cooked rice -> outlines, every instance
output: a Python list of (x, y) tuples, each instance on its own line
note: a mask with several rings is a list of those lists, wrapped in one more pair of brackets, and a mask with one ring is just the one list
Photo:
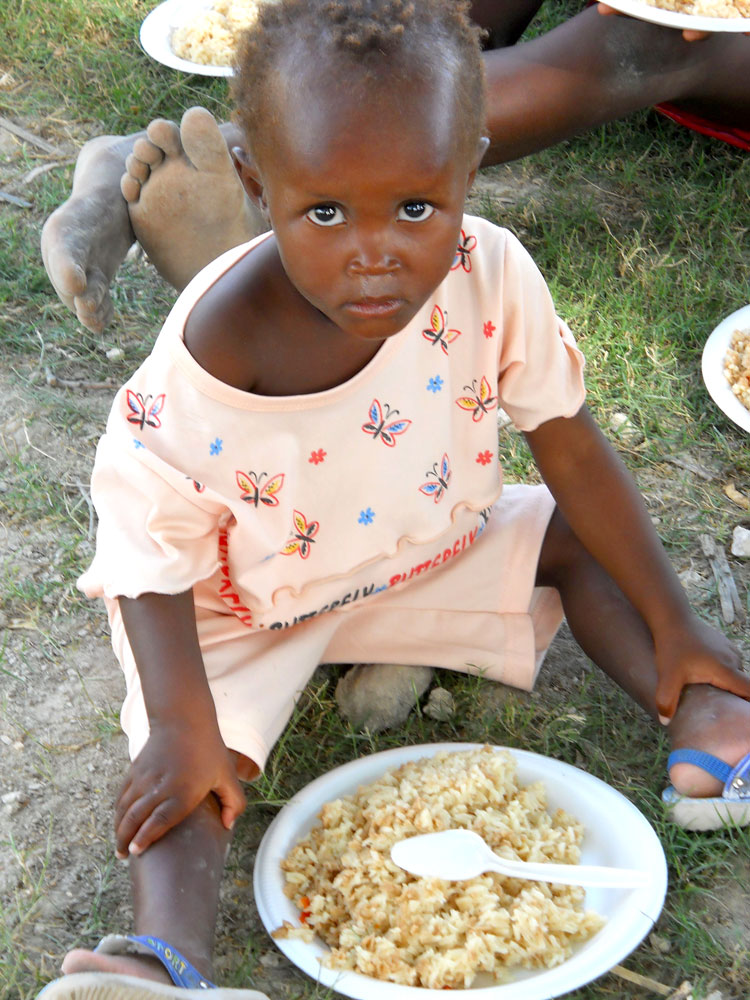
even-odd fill
[(732, 335), (731, 342), (724, 361), (724, 373), (734, 394), (746, 408), (750, 409), (750, 329), (744, 330), (735, 330)]
[(216, 0), (211, 7), (196, 14), (174, 32), (171, 39), (171, 47), (178, 57), (203, 65), (220, 66), (232, 66), (239, 34), (255, 21), (262, 0)]
[(285, 892), (301, 911), (299, 927), (287, 921), (273, 936), (312, 941), (315, 934), (332, 948), (323, 964), (404, 985), (436, 989), (469, 987), (479, 972), (491, 973), (495, 980), (507, 979), (510, 969), (552, 967), (569, 958), (573, 948), (602, 927), (604, 918), (583, 908), (584, 888), (515, 879), (491, 873), (463, 881), (416, 878), (390, 861), (390, 847), (401, 838), (452, 828), (466, 828), (479, 833), (502, 857), (577, 864), (583, 832), (582, 824), (561, 810), (549, 814), (543, 782), (518, 787), (515, 760), (510, 753), (486, 747), (476, 750), (447, 752), (406, 764), (350, 795), (326, 804), (320, 812), (321, 822), (291, 850), (282, 864), (286, 879)]
[(727, 18), (739, 18), (750, 17), (750, 0), (645, 0), (647, 4), (666, 10), (696, 16)]

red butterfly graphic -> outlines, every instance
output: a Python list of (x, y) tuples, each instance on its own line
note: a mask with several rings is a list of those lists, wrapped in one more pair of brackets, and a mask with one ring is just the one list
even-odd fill
[(141, 431), (145, 425), (156, 428), (161, 426), (159, 415), (165, 404), (165, 394), (161, 394), (154, 399), (153, 403), (150, 403), (151, 395), (144, 396), (140, 393), (135, 393), (129, 388), (126, 392), (127, 405), (131, 412), (127, 417), (128, 422), (139, 425)]
[(448, 487), (452, 474), (449, 461), (447, 454), (444, 453), (441, 459), (440, 468), (438, 472), (438, 463), (433, 463), (433, 470), (426, 472), (427, 476), (434, 476), (435, 480), (429, 480), (419, 487), (420, 492), (428, 496), (432, 496), (435, 503), (439, 503)]
[(385, 415), (378, 399), (374, 398), (369, 409), (369, 422), (363, 424), (361, 429), (372, 436), (373, 440), (380, 438), (388, 447), (394, 447), (396, 443), (396, 436), (404, 434), (412, 422), (409, 418), (389, 421), (391, 417), (398, 414), (400, 410), (392, 409), (385, 403)]
[(189, 476), (185, 477), (191, 481), (196, 492), (200, 493), (204, 492), (205, 488), (205, 484), (198, 481)]
[(471, 252), (477, 245), (477, 240), (475, 236), (466, 234), (462, 228), (461, 233), (461, 242), (458, 244), (451, 270), (456, 270), (461, 266), (466, 273), (471, 271), (472, 264), (470, 256)]
[(243, 493), (241, 499), (246, 502), (251, 503), (256, 507), (261, 503), (266, 506), (277, 507), (279, 502), (277, 495), (281, 489), (285, 478), (284, 474), (277, 474), (271, 478), (263, 485), (263, 480), (268, 476), (265, 472), (258, 475), (252, 471), (246, 473), (236, 470), (236, 480)]
[(439, 306), (435, 304), (431, 316), (431, 328), (422, 331), (422, 335), (434, 345), (439, 344), (444, 353), (448, 355), (448, 344), (452, 343), (457, 337), (461, 335), (461, 331), (453, 329), (446, 330), (447, 316)]
[(475, 379), (470, 386), (463, 387), (473, 393), (473, 396), (466, 396), (460, 397), (455, 401), (459, 407), (473, 413), (473, 419), (476, 423), (483, 418), (484, 414), (497, 407), (497, 397), (491, 395), (491, 388), (486, 376), (482, 377), (478, 392)]
[(289, 555), (298, 552), (301, 558), (305, 559), (309, 556), (314, 539), (314, 535), (318, 532), (320, 522), (314, 521), (308, 522), (303, 514), (299, 510), (294, 510), (293, 517), (295, 533), (282, 549), (280, 554)]

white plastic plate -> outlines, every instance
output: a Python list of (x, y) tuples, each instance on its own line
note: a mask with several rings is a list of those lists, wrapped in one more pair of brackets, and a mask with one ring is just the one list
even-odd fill
[(704, 347), (702, 358), (702, 372), (704, 381), (709, 393), (714, 401), (729, 418), (746, 431), (750, 432), (750, 412), (733, 393), (724, 373), (724, 360), (735, 330), (750, 329), (750, 304), (730, 314), (713, 330)]
[(231, 66), (213, 66), (201, 64), (180, 58), (172, 51), (171, 42), (173, 32), (193, 17), (197, 13), (214, 5), (212, 0), (165, 0), (146, 16), (141, 25), (140, 32), (140, 42), (143, 49), (150, 57), (168, 67), (190, 73), (209, 76), (228, 77), (234, 74)]
[[(450, 991), (452, 997), (465, 997), (469, 1000), (549, 1000), (586, 984), (608, 971), (636, 948), (661, 913), (667, 886), (667, 865), (661, 845), (649, 822), (631, 802), (610, 786), (576, 767), (526, 751), (511, 749), (517, 761), (519, 783), (525, 785), (540, 779), (545, 782), (549, 810), (563, 808), (584, 823), (585, 834), (581, 855), (582, 863), (646, 869), (653, 875), (649, 885), (641, 889), (593, 889), (586, 892), (586, 905), (608, 919), (606, 925), (562, 964), (552, 969), (518, 972), (502, 984), (478, 977), (472, 989)], [(263, 923), (269, 934), (287, 920), (297, 925), (300, 912), (284, 894), (284, 875), (279, 865), (292, 847), (315, 825), (317, 816), (324, 803), (348, 794), (406, 762), (432, 756), (441, 751), (456, 751), (477, 748), (479, 744), (447, 743), (403, 747), (361, 758), (319, 777), (291, 799), (268, 828), (259, 847), (254, 870), (254, 897)], [(291, 962), (323, 985), (356, 1000), (427, 1000), (430, 996), (445, 998), (445, 991), (397, 985), (355, 973), (327, 969), (319, 960), (329, 951), (324, 943), (282, 939), (274, 941)]]
[(709, 17), (686, 14), (662, 9), (646, 3), (642, 0), (605, 0), (608, 6), (630, 16), (657, 24), (682, 30), (687, 29), (711, 32), (750, 32), (750, 18), (741, 18)]

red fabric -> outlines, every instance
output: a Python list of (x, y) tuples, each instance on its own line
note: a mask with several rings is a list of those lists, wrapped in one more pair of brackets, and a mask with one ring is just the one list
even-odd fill
[(743, 150), (750, 151), (750, 131), (735, 128), (718, 124), (680, 109), (669, 103), (664, 103), (654, 107), (657, 111), (681, 125), (705, 135), (725, 142)]

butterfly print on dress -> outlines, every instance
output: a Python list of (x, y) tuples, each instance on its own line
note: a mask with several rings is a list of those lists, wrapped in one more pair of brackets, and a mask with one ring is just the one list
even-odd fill
[(432, 312), (430, 321), (431, 325), (429, 329), (424, 329), (422, 332), (423, 337), (432, 343), (433, 347), (439, 344), (444, 354), (448, 355), (448, 345), (461, 335), (461, 331), (454, 329), (446, 329), (447, 323), (447, 314), (437, 305), (435, 305)]
[(127, 417), (128, 422), (139, 425), (141, 431), (145, 425), (158, 429), (161, 425), (159, 415), (165, 406), (165, 393), (159, 394), (151, 404), (152, 395), (144, 396), (140, 393), (136, 393), (127, 388), (126, 393), (127, 406), (131, 412)]
[(271, 507), (278, 506), (279, 501), (277, 495), (281, 489), (285, 478), (284, 474), (277, 474), (271, 477), (264, 483), (263, 481), (268, 475), (264, 472), (259, 475), (252, 471), (246, 472), (237, 469), (236, 478), (238, 485), (243, 492), (241, 499), (246, 502), (253, 504), (256, 508), (260, 504)]
[(475, 379), (470, 386), (463, 386), (474, 395), (456, 398), (456, 404), (464, 410), (472, 412), (472, 419), (477, 423), (492, 409), (497, 409), (497, 397), (491, 395), (491, 386), (486, 376), (482, 376), (478, 391)]
[(461, 233), (461, 240), (458, 245), (451, 270), (456, 270), (460, 267), (467, 273), (471, 271), (472, 264), (470, 255), (477, 245), (477, 240), (475, 236), (466, 234), (462, 228)]
[(372, 402), (369, 409), (369, 421), (362, 425), (361, 429), (375, 440), (379, 438), (389, 447), (394, 447), (397, 443), (396, 438), (406, 432), (412, 421), (404, 418), (392, 420), (400, 411), (396, 409), (391, 409), (388, 404), (384, 404), (385, 414), (379, 401), (376, 397)]
[(314, 537), (317, 533), (319, 528), (319, 522), (315, 521), (308, 522), (304, 515), (299, 510), (293, 510), (294, 534), (281, 550), (281, 554), (288, 555), (298, 553), (302, 559), (307, 559), (315, 540)]
[(435, 503), (439, 503), (448, 488), (452, 474), (448, 455), (443, 453), (440, 463), (440, 467), (438, 470), (438, 462), (434, 463), (432, 470), (426, 473), (428, 477), (432, 476), (434, 479), (429, 480), (419, 487), (420, 492), (428, 496), (432, 497)]

